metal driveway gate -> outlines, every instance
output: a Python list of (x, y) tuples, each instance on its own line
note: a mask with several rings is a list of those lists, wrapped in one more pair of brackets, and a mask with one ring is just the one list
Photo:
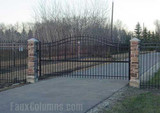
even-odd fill
[(57, 41), (49, 43), (40, 43), (39, 62), (40, 78), (43, 78), (47, 76), (58, 76), (65, 77), (96, 78), (106, 78), (125, 79), (129, 79), (129, 73), (130, 51), (130, 47), (128, 44), (116, 43), (111, 43), (103, 38), (94, 37), (86, 36), (77, 36), (73, 37), (70, 37)]

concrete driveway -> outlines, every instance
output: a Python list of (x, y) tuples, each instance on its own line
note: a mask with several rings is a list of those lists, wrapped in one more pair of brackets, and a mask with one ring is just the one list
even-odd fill
[(0, 112), (5, 113), (58, 113), (83, 113), (85, 112), (98, 103), (104, 100), (110, 96), (115, 92), (126, 85), (128, 82), (127, 80), (95, 79), (73, 78), (65, 78), (61, 77), (63, 78), (55, 78), (41, 81), (35, 84), (26, 85), (21, 87), (16, 88), (1, 92), (0, 93)]

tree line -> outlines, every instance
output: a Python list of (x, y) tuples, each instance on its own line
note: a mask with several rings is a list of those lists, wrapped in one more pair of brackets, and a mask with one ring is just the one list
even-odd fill
[(149, 30), (145, 27), (143, 27), (143, 30), (139, 22), (136, 24), (135, 31), (134, 30), (135, 37), (136, 37), (142, 41), (147, 42), (153, 42), (160, 41), (160, 21), (158, 20), (156, 20), (155, 23), (155, 29), (156, 27), (155, 31), (151, 31)]
[(34, 33), (33, 34), (33, 29), (31, 29), (31, 25), (29, 24), (23, 24), (21, 25), (17, 23), (17, 24), (14, 25), (10, 25), (0, 24), (0, 41), (9, 41), (14, 42), (12, 41), (16, 42), (20, 42), (25, 41), (32, 37), (33, 37)]
[(40, 0), (40, 2), (36, 4), (36, 7), (34, 7), (34, 17), (35, 22), (31, 24), (30, 25), (26, 23), (21, 25), (7, 26), (3, 24), (0, 25), (0, 40), (12, 40), (17, 41), (26, 40), (30, 38), (35, 37), (39, 39), (41, 41), (47, 42), (51, 42), (65, 38), (70, 36), (83, 35), (87, 35), (95, 37), (105, 38), (108, 42), (112, 40), (115, 42), (127, 42), (129, 41), (131, 37), (131, 33), (127, 32), (124, 26), (121, 21), (118, 21), (114, 24), (113, 29), (113, 34), (111, 38), (111, 36), (110, 12), (109, 8), (109, 4), (108, 0), (92, 0), (88, 1), (84, 0), (80, 3), (76, 3), (72, 6), (66, 3), (70, 3), (58, 0)]
[[(106, 40), (111, 41), (111, 39), (110, 32), (111, 34), (110, 24), (105, 24), (105, 26), (101, 20), (100, 22), (101, 18), (97, 18), (97, 20), (94, 20), (94, 21), (88, 17), (89, 18), (83, 18), (75, 17), (73, 18), (63, 18), (63, 20), (50, 20), (43, 22), (38, 22), (31, 24), (21, 24), (10, 25), (0, 24), (0, 41), (14, 41), (16, 42), (25, 41), (33, 37), (35, 37), (39, 39), (40, 41), (49, 42), (55, 41), (58, 40), (71, 36), (82, 35), (86, 35), (93, 36), (101, 38), (106, 38)], [(131, 34), (126, 31), (122, 26), (120, 21), (117, 21), (113, 28), (113, 37), (114, 42), (118, 42), (119, 41), (124, 42), (129, 41), (130, 37), (131, 39)]]
[(129, 41), (133, 35), (138, 38), (145, 41), (159, 41), (160, 39), (160, 21), (158, 20), (155, 21), (156, 31), (152, 31), (148, 30), (145, 26), (142, 30), (140, 23), (137, 23), (134, 33), (132, 32), (128, 32), (122, 22), (119, 20), (115, 21), (113, 27), (113, 34), (111, 38), (111, 18), (110, 20), (111, 15), (110, 14), (111, 10), (109, 10), (109, 4), (108, 0), (89, 0), (91, 1), (82, 0), (81, 4), (75, 3), (73, 7), (67, 4), (69, 2), (60, 2), (60, 0), (40, 0), (40, 2), (36, 4), (36, 7), (34, 7), (34, 17), (33, 17), (35, 21), (34, 23), (25, 23), (21, 24), (9, 25), (0, 24), (0, 40), (4, 40), (9, 41), (9, 40), (16, 41), (25, 41), (33, 37), (37, 38), (41, 41), (47, 42), (51, 42), (72, 36), (83, 35), (87, 35), (95, 37), (105, 38), (108, 41), (127, 43), (129, 43)]

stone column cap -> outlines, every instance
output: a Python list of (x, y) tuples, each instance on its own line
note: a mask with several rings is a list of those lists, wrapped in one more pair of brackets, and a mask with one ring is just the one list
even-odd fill
[(134, 41), (138, 42), (141, 41), (137, 38), (133, 38), (129, 41)]
[(34, 38), (32, 38), (27, 41), (31, 41), (38, 42), (38, 39)]

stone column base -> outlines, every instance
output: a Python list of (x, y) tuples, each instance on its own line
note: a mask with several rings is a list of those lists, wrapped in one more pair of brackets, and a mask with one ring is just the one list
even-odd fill
[(131, 79), (129, 83), (129, 85), (133, 87), (140, 88), (140, 81), (135, 79)]
[(38, 82), (38, 77), (32, 76), (27, 76), (26, 80), (27, 80), (28, 83), (34, 83)]

